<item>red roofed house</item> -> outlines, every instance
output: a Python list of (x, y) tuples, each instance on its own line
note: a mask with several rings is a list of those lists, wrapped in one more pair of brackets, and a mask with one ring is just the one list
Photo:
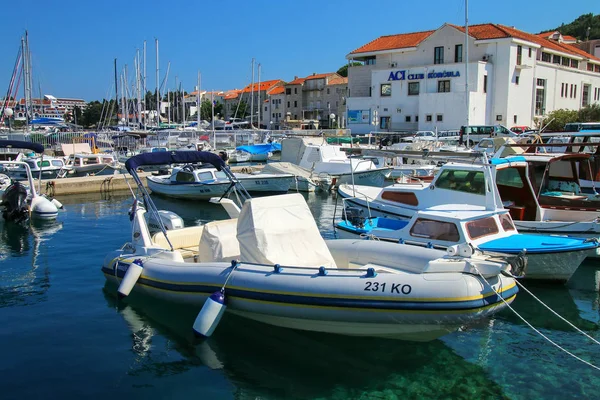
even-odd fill
[(258, 128), (258, 114), (260, 108), (261, 117), (261, 121), (263, 121), (262, 115), (264, 112), (261, 106), (264, 100), (268, 97), (268, 93), (272, 90), (285, 84), (283, 80), (278, 79), (258, 82), (248, 85), (238, 92), (225, 98), (225, 119), (236, 118), (241, 116), (236, 114), (238, 103), (242, 101), (246, 104), (249, 110), (252, 105), (254, 110), (252, 122)]
[(282, 105), (282, 111), (271, 112), (271, 119), (275, 126), (285, 127), (284, 121), (290, 120), (295, 121), (316, 121), (320, 127), (326, 128), (335, 126), (342, 121), (345, 113), (345, 99), (347, 87), (347, 78), (342, 77), (336, 73), (327, 73), (313, 74), (303, 78), (296, 77), (290, 82), (285, 85), (285, 98)]
[[(465, 27), (445, 23), (437, 30), (382, 36), (354, 50), (345, 57), (349, 60), (360, 61), (363, 65), (349, 68), (349, 96), (347, 100), (348, 126), (353, 132), (364, 133), (376, 130), (396, 131), (407, 130), (435, 130), (458, 129), (467, 122)], [(525, 125), (534, 126), (551, 111), (558, 109), (578, 109), (592, 103), (600, 103), (600, 58), (586, 52), (574, 45), (572, 38), (551, 32), (535, 35), (507, 26), (490, 23), (468, 26), (468, 73), (469, 125)]]

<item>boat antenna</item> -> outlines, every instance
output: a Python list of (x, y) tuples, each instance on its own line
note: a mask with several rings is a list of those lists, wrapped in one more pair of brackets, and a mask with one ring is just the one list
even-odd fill
[(466, 124), (465, 128), (466, 132), (466, 143), (467, 149), (469, 146), (469, 135), (470, 107), (469, 84), (469, 73), (469, 48), (468, 13), (468, 0), (465, 0), (465, 87), (466, 109)]

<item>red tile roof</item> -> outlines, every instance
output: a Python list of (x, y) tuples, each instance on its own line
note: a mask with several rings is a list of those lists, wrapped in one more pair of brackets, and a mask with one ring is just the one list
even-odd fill
[(288, 85), (300, 85), (304, 83), (305, 79), (306, 78), (295, 78), (294, 80), (288, 83)]
[(333, 78), (328, 81), (328, 85), (335, 85), (342, 84), (346, 84), (348, 83), (348, 79), (347, 77), (343, 77), (339, 76)]
[(434, 30), (418, 32), (384, 36), (378, 38), (366, 44), (351, 52), (350, 54), (354, 54), (386, 50), (415, 47), (432, 34)]
[[(510, 37), (534, 43), (549, 49), (590, 59), (600, 61), (600, 59), (580, 49), (565, 43), (561, 43), (536, 35), (524, 32), (514, 28), (498, 24), (485, 23), (487, 24), (469, 25), (469, 36), (479, 40), (508, 38)], [(351, 52), (350, 54), (356, 54), (368, 52), (415, 47), (436, 31), (424, 31), (422, 32), (410, 33), (387, 36), (383, 36)], [(446, 24), (457, 29), (462, 32), (466, 32), (464, 27), (451, 24)]]
[(258, 83), (251, 84), (242, 89), (242, 93), (249, 93), (253, 91), (256, 92), (261, 91), (265, 91), (270, 89), (274, 86), (278, 84), (282, 84), (285, 83), (281, 80), (279, 79), (277, 80), (272, 80), (260, 82), (260, 86)]
[(334, 73), (323, 73), (319, 74), (313, 73), (313, 74), (306, 77), (305, 80), (320, 79), (325, 78), (331, 75), (336, 74)]
[(284, 93), (285, 89), (283, 86), (280, 86), (276, 87), (267, 93), (270, 95), (275, 95)]

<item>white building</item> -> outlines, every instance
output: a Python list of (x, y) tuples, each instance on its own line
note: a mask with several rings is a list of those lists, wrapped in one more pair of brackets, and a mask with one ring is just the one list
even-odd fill
[[(365, 65), (349, 67), (349, 96), (347, 100), (348, 128), (357, 133), (381, 130), (434, 130), (459, 129), (466, 121), (465, 28), (445, 23), (437, 30), (394, 35), (381, 37), (351, 52), (346, 58), (350, 61), (361, 61)], [(495, 24), (469, 25), (468, 48), (469, 52), (468, 67), (469, 125), (524, 125), (535, 126), (548, 113), (557, 109), (578, 109), (588, 104), (600, 102), (600, 59), (551, 34), (534, 35), (506, 26)]]

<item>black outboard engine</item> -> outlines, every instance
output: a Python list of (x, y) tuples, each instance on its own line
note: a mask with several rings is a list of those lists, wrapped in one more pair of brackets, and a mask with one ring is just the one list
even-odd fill
[(2, 205), (4, 209), (2, 213), (3, 217), (6, 221), (19, 222), (26, 220), (29, 215), (29, 208), (27, 202), (27, 189), (18, 181), (10, 185), (5, 191), (2, 197)]
[(343, 219), (347, 221), (355, 227), (359, 228), (363, 228), (365, 223), (366, 218), (363, 215), (364, 212), (363, 209), (356, 207), (346, 207), (343, 215)]

